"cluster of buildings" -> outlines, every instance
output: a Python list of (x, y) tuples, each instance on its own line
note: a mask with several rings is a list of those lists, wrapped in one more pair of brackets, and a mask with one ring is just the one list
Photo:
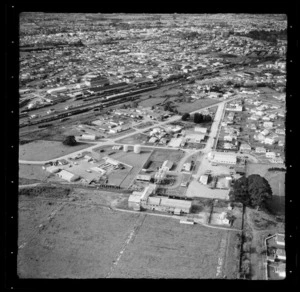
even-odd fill
[[(281, 101), (275, 102), (260, 99), (257, 91), (247, 91), (242, 93), (247, 95), (241, 98), (242, 99), (229, 102), (226, 108), (225, 116), (221, 124), (222, 140), (219, 139), (218, 149), (222, 149), (224, 151), (232, 151), (234, 152), (264, 154), (267, 159), (272, 163), (284, 163), (283, 151), (285, 146), (284, 105), (280, 105)], [(285, 94), (277, 94), (276, 97), (283, 101)]]
[(43, 168), (46, 171), (55, 175), (61, 179), (70, 182), (77, 182), (85, 184), (90, 184), (93, 182), (98, 183), (105, 178), (114, 170), (116, 170), (126, 166), (127, 167), (131, 168), (131, 165), (126, 164), (107, 156), (103, 157), (100, 160), (94, 152), (89, 154), (79, 154), (74, 157), (71, 157), (67, 160), (58, 161), (44, 165)]
[(265, 241), (267, 250), (267, 264), (266, 269), (267, 279), (275, 280), (277, 277), (281, 279), (285, 278), (286, 276), (286, 262), (285, 239), (285, 235), (283, 234), (278, 234), (277, 232), (277, 234), (267, 237)]
[(128, 200), (128, 207), (138, 211), (145, 210), (145, 209), (149, 210), (165, 212), (171, 213), (177, 215), (187, 214), (191, 212), (192, 203), (190, 200), (172, 199), (169, 198), (156, 196), (156, 193), (158, 185), (156, 184), (148, 184), (143, 191), (139, 192), (133, 192), (130, 196)]

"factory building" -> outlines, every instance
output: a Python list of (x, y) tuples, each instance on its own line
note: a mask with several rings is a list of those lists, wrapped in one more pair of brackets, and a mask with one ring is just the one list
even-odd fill
[(213, 163), (224, 164), (230, 164), (235, 165), (237, 163), (237, 159), (235, 155), (228, 154), (224, 153), (215, 153), (213, 158), (212, 161)]
[(157, 188), (157, 184), (150, 184), (141, 192), (133, 192), (131, 196), (129, 197), (128, 202), (128, 206), (133, 209), (139, 211), (143, 209), (153, 210), (172, 213), (179, 215), (186, 214), (190, 213), (192, 202), (187, 200), (182, 200), (165, 198), (155, 197), (150, 195), (155, 195)]
[(69, 182), (73, 182), (79, 179), (80, 178), (79, 176), (74, 174), (70, 172), (65, 170), (61, 170), (58, 174), (58, 178), (59, 176), (60, 178), (65, 180)]

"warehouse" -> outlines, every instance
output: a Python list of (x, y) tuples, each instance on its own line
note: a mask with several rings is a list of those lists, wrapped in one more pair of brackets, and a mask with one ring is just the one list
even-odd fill
[(167, 170), (165, 171), (170, 171), (171, 170), (173, 166), (173, 162), (169, 160), (165, 160), (167, 161), (163, 161), (165, 162), (163, 163), (161, 168)]
[(188, 142), (193, 143), (200, 143), (203, 139), (204, 141), (205, 135), (203, 134), (198, 134), (190, 133), (192, 134), (187, 134), (185, 138), (186, 138)]
[(67, 182), (72, 182), (78, 180), (80, 177), (79, 176), (72, 173), (68, 171), (64, 170), (63, 170), (58, 173), (58, 177), (62, 178), (63, 179), (69, 181)]
[(222, 164), (231, 164), (233, 165), (237, 163), (237, 159), (235, 155), (228, 154), (222, 153), (215, 153), (212, 162)]
[(177, 215), (186, 214), (190, 213), (192, 202), (190, 201), (185, 200), (181, 200), (165, 198), (153, 197), (149, 197), (146, 202), (142, 205), (143, 208), (153, 210), (173, 213)]
[(83, 134), (81, 137), (81, 139), (88, 140), (96, 140), (96, 135), (88, 134)]
[(138, 176), (137, 174), (136, 180), (143, 181), (145, 181), (150, 182), (151, 178), (151, 175), (143, 175), (139, 174)]
[(168, 144), (168, 146), (176, 148), (179, 148), (180, 147), (183, 140), (182, 138), (172, 138)]

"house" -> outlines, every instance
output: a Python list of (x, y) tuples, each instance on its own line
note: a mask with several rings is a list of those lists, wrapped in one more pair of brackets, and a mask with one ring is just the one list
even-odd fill
[(185, 171), (190, 172), (191, 168), (191, 163), (184, 163), (183, 168), (182, 170)]
[(270, 122), (265, 122), (263, 123), (263, 127), (268, 128), (272, 128), (273, 126), (273, 122), (268, 121)]
[(205, 135), (203, 134), (196, 134), (190, 133), (192, 134), (188, 134), (184, 137), (186, 138), (188, 142), (193, 143), (200, 143), (203, 139), (204, 141)]
[(275, 142), (275, 140), (271, 138), (267, 138), (269, 137), (265, 138), (264, 143), (266, 144), (273, 145)]
[(266, 136), (271, 132), (269, 130), (265, 129), (260, 133), (264, 136)]
[(279, 277), (284, 278), (286, 277), (286, 263), (279, 263), (278, 266), (275, 266), (275, 273), (277, 273)]
[(168, 146), (176, 148), (179, 148), (180, 147), (183, 140), (183, 138), (172, 138), (168, 144)]
[(136, 180), (145, 181), (146, 181), (150, 182), (151, 178), (151, 175), (143, 175), (139, 174), (138, 176), (137, 174)]
[(244, 143), (240, 145), (240, 151), (243, 152), (250, 152), (251, 150), (251, 149), (250, 145)]
[(277, 129), (276, 128), (275, 133), (281, 135), (285, 135), (285, 130), (283, 129)]
[(229, 135), (225, 135), (223, 139), (225, 141), (229, 141), (230, 143), (233, 139), (233, 136)]
[(279, 157), (275, 157), (271, 159), (270, 162), (276, 164), (283, 164), (284, 162), (283, 158)]
[(200, 179), (199, 180), (202, 184), (207, 185), (209, 179), (209, 175), (204, 175), (200, 176)]
[(275, 239), (276, 244), (281, 246), (285, 246), (285, 235), (283, 234), (276, 234)]
[(263, 147), (256, 147), (255, 150), (256, 153), (266, 153), (266, 149)]
[(276, 153), (274, 152), (266, 152), (266, 157), (269, 158), (275, 158), (276, 157)]
[(207, 134), (207, 128), (201, 127), (195, 127), (194, 130), (195, 132), (199, 132), (203, 134)]
[(284, 249), (278, 248), (276, 251), (276, 255), (277, 259), (282, 260), (286, 260), (286, 251)]
[(158, 141), (159, 139), (156, 137), (151, 137), (148, 142), (149, 143), (154, 143)]

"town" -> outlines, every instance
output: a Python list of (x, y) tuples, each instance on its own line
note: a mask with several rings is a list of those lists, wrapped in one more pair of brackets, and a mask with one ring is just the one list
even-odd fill
[[(19, 164), (19, 249), (18, 272), (20, 277), (56, 278), (217, 278), (263, 280), (285, 279), (285, 233), (284, 228), (285, 174), (286, 54), (287, 46), (286, 15), (184, 14), (80, 14), (24, 13), (20, 15)], [(71, 263), (67, 257), (77, 258)]]

